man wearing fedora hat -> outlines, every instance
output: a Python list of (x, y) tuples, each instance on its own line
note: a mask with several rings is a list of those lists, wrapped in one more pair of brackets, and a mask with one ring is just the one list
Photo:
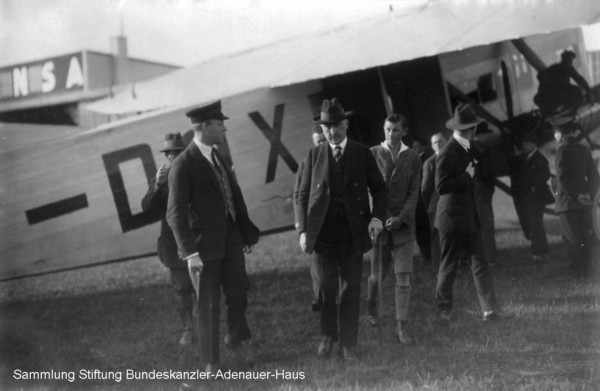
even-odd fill
[[(370, 149), (345, 137), (352, 111), (344, 111), (339, 100), (335, 99), (323, 101), (320, 114), (313, 121), (321, 126), (328, 142), (311, 149), (308, 154), (298, 192), (297, 221), (296, 225), (302, 250), (308, 253), (315, 252), (321, 266), (321, 289), (323, 301), (320, 317), (322, 339), (317, 352), (318, 356), (327, 356), (332, 352), (333, 343), (339, 340), (341, 357), (346, 360), (356, 360), (355, 346), (357, 342), (362, 261), (362, 255), (372, 247), (372, 243), (383, 229), (382, 222), (385, 216), (386, 187)], [(339, 309), (336, 301), (337, 285), (341, 278), (342, 285)], [(372, 197), (372, 211), (369, 202), (369, 191)]]
[(160, 236), (157, 241), (157, 250), (158, 256), (163, 265), (168, 268), (172, 284), (178, 299), (178, 310), (184, 330), (179, 342), (182, 346), (192, 344), (193, 328), (192, 312), (193, 308), (193, 286), (188, 272), (186, 263), (180, 259), (174, 236), (166, 220), (167, 205), (169, 190), (167, 180), (170, 166), (178, 155), (186, 148), (185, 144), (180, 133), (170, 133), (165, 136), (164, 145), (160, 152), (164, 153), (168, 161), (160, 167), (141, 203), (143, 211), (149, 213), (154, 213), (160, 216), (161, 224)]
[(167, 220), (173, 232), (183, 259), (187, 261), (190, 274), (199, 281), (196, 312), (201, 359), (206, 365), (206, 371), (214, 371), (220, 361), (220, 292), (221, 286), (226, 297), (227, 317), (227, 330), (224, 345), (236, 353), (243, 351), (242, 342), (249, 339), (251, 335), (246, 319), (247, 293), (250, 285), (246, 269), (244, 253), (249, 253), (258, 241), (259, 231), (250, 219), (241, 190), (230, 167), (215, 147), (224, 143), (226, 128), (223, 121), (228, 119), (221, 111), (221, 101), (192, 109), (185, 113), (193, 123), (194, 139), (173, 164), (169, 176), (169, 193)]
[(471, 269), (484, 321), (496, 320), (505, 316), (498, 306), (492, 280), (490, 268), (483, 256), (483, 249), (480, 219), (476, 205), (477, 199), (474, 193), (474, 175), (481, 158), (471, 146), (471, 141), (475, 128), (482, 120), (476, 116), (471, 106), (467, 104), (458, 104), (453, 117), (445, 125), (454, 132), (452, 137), (438, 154), (435, 181), (437, 190), (440, 196), (437, 207), (435, 224), (439, 231), (441, 252), (441, 257), (436, 290), (436, 298), (442, 319), (449, 321), (453, 320), (453, 285), (457, 270), (460, 252), (464, 248), (471, 256)]

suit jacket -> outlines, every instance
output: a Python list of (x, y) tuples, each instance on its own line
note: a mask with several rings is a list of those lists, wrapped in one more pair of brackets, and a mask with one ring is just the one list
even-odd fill
[(437, 167), (435, 179), (436, 189), (440, 196), (436, 214), (435, 225), (440, 231), (469, 233), (473, 233), (480, 229), (480, 224), (476, 208), (474, 192), (474, 180), (466, 171), (467, 166), (472, 162), (472, 158), (453, 136), (446, 145), (439, 152), (436, 163)]
[(431, 156), (424, 162), (422, 171), (421, 194), (423, 200), (426, 206), (428, 214), (436, 214), (437, 206), (439, 199), (439, 194), (436, 189), (435, 186), (436, 160), (437, 156), (435, 154)]
[(541, 205), (546, 205), (554, 202), (554, 198), (548, 186), (547, 182), (551, 175), (548, 162), (544, 156), (537, 150), (529, 158), (524, 153), (510, 160), (511, 176), (511, 188), (513, 192), (523, 196), (530, 202)]
[(157, 241), (157, 250), (158, 256), (162, 263), (167, 267), (183, 268), (187, 267), (187, 263), (180, 259), (176, 242), (173, 233), (166, 220), (166, 214), (169, 190), (167, 182), (159, 186), (154, 177), (146, 194), (142, 200), (141, 205), (144, 212), (154, 214), (160, 217), (161, 225), (160, 234)]
[(295, 217), (295, 224), (296, 230), (298, 227), (299, 216), (298, 203), (298, 196), (300, 185), (302, 178), (306, 162), (306, 158), (300, 162), (297, 171), (295, 184), (292, 196), (293, 205)]
[(393, 162), (390, 150), (380, 145), (370, 148), (373, 154), (387, 187), (387, 206), (385, 219), (392, 217), (399, 217), (404, 224), (398, 229), (391, 232), (393, 244), (398, 245), (414, 239), (414, 234), (416, 230), (415, 218), (415, 214), (420, 191), (419, 190), (421, 178), (421, 161), (417, 153), (410, 149), (405, 150), (399, 154), (396, 163)]
[[(352, 140), (348, 139), (344, 153), (344, 180), (343, 201), (346, 214), (352, 234), (352, 241), (357, 252), (364, 253), (372, 247), (368, 232), (368, 225), (372, 216), (384, 221), (386, 204), (386, 186), (373, 156), (369, 148)], [(330, 147), (328, 143), (323, 143), (309, 150), (298, 192), (298, 210), (296, 227), (299, 233), (306, 232), (306, 251), (311, 253), (328, 211), (330, 201), (329, 178), (330, 171), (329, 162)], [(372, 197), (373, 208), (372, 212), (369, 202), (369, 190)]]
[[(188, 146), (175, 160), (170, 170), (168, 179), (170, 191), (166, 218), (173, 232), (183, 259), (199, 251), (201, 260), (210, 259), (220, 259), (224, 257), (227, 243), (226, 209), (222, 187), (210, 162), (203, 156), (195, 142), (191, 142)], [(252, 245), (258, 241), (259, 231), (249, 218), (241, 190), (230, 168), (219, 155), (218, 162), (224, 168), (229, 179), (236, 216), (236, 221), (240, 230), (243, 243), (230, 243), (230, 245)]]
[(555, 196), (556, 200), (556, 212), (562, 212), (587, 208), (578, 202), (577, 197), (580, 194), (588, 194), (593, 198), (600, 185), (600, 180), (597, 167), (594, 163), (589, 149), (583, 145), (579, 144), (567, 139), (558, 146), (555, 159), (557, 183)]

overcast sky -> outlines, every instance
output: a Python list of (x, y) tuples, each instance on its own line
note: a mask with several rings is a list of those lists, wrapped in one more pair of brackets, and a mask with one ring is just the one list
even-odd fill
[(372, 16), (386, 12), (388, 5), (399, 1), (366, 0), (11, 0), (0, 0), (0, 46), (2, 50), (0, 66), (8, 65), (86, 49), (110, 52), (110, 37), (119, 34), (122, 20), (127, 38), (130, 56), (186, 66), (192, 65), (210, 57), (312, 31), (325, 29), (366, 16)]
[[(110, 53), (110, 37), (119, 34), (123, 22), (124, 32), (128, 39), (129, 56), (188, 67), (210, 57), (251, 47), (316, 30), (328, 29), (356, 19), (386, 13), (391, 5), (396, 9), (407, 3), (424, 3), (426, 0), (0, 0), (0, 66), (16, 64), (88, 49), (103, 52)], [(587, 37), (596, 37), (595, 41), (587, 40), (588, 49), (600, 50), (600, 23)]]

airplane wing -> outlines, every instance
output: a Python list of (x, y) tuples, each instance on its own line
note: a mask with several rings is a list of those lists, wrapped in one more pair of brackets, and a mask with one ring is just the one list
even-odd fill
[(385, 15), (351, 23), (335, 29), (289, 39), (276, 43), (230, 55), (215, 58), (185, 69), (175, 71), (156, 79), (130, 85), (112, 97), (87, 105), (89, 110), (107, 114), (123, 114), (176, 106), (187, 106), (216, 100), (264, 87), (278, 87), (399, 62), (511, 39), (592, 24), (600, 21), (600, 2), (596, 0), (566, 0), (559, 3), (546, 0), (512, 1), (482, 1), (468, 0), (440, 1), (430, 0), (422, 2), (392, 3), (398, 9)]

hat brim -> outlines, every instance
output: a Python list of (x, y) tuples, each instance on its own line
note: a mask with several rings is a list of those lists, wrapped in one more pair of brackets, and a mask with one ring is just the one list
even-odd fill
[(446, 122), (446, 127), (451, 130), (462, 130), (470, 128), (475, 126), (484, 121), (483, 119), (478, 119), (477, 121), (468, 123), (458, 124), (454, 119), (453, 117)]
[(334, 121), (322, 120), (320, 114), (313, 117), (313, 123), (318, 124), (332, 124), (337, 123), (352, 116), (354, 112), (352, 111), (348, 111), (343, 114), (342, 118), (340, 118)]

